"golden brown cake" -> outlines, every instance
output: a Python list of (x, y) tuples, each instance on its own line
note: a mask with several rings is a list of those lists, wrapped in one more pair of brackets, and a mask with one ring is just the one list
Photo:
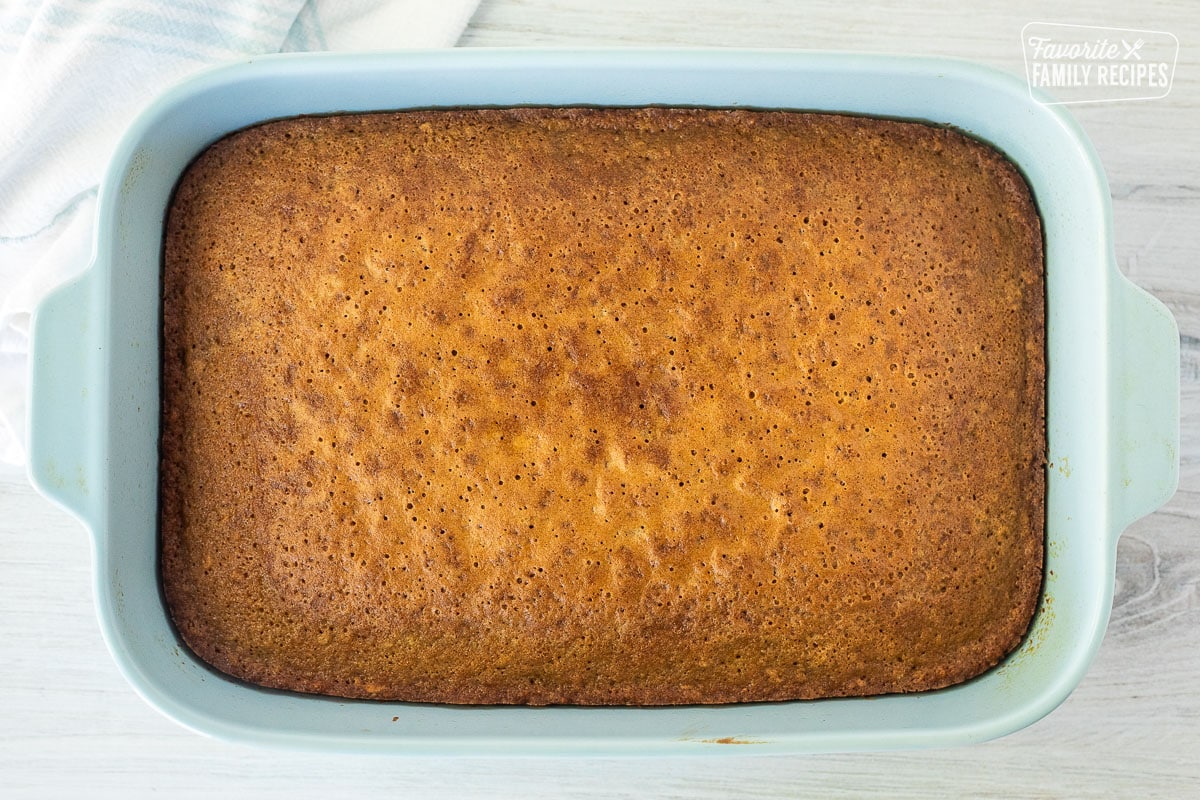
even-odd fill
[(997, 151), (953, 131), (913, 123), (817, 114), (652, 108), (428, 111), (284, 120), (242, 131), (215, 144), (184, 174), (169, 212), (164, 255), (161, 514), (164, 597), (184, 642), (216, 668), (259, 685), (339, 696), (453, 703), (682, 704), (911, 692), (945, 686), (984, 672), (1018, 644), (1035, 608), (1041, 584), (1045, 460), (1042, 248), (1039, 220), (1025, 181)]

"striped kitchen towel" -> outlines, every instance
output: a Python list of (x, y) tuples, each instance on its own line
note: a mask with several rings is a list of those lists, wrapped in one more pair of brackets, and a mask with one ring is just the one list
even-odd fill
[(106, 0), (19, 0), (0, 13), (0, 375), (0, 462), (23, 462), (29, 321), (32, 309), (50, 289), (86, 266), (90, 254), (97, 185), (118, 139), (140, 109), (167, 86), (201, 68), (251, 55), (282, 51), (386, 49), (453, 46), (466, 25), (479, 0)]

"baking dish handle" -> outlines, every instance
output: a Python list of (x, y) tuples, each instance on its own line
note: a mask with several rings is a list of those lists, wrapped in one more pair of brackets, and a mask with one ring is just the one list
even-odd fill
[(90, 525), (102, 489), (96, 483), (102, 473), (95, 468), (97, 420), (102, 393), (98, 391), (103, 346), (96, 316), (98, 307), (93, 269), (89, 269), (51, 292), (35, 309), (31, 327), (28, 471), (30, 480), (39, 491)]
[(1156, 510), (1169, 500), (1177, 488), (1179, 477), (1180, 411), (1180, 344), (1178, 328), (1169, 310), (1159, 301), (1121, 275), (1116, 275), (1112, 290), (1114, 320), (1111, 357), (1110, 406), (1112, 416), (1110, 451), (1114, 456), (1108, 483), (1116, 534), (1133, 522)]

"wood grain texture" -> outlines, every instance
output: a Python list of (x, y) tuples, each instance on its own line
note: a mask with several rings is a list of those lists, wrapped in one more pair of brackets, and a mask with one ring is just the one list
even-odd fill
[(1120, 540), (1112, 622), (1095, 664), (1065, 705), (1025, 731), (975, 747), (912, 753), (700, 760), (531, 759), (518, 761), (325, 757), (244, 749), (201, 738), (158, 716), (129, 689), (105, 650), (95, 621), (90, 588), (90, 550), (79, 524), (37, 496), (17, 470), (0, 470), (0, 759), (5, 797), (70, 797), (208, 796), (223, 791), (256, 798), (351, 797), (371, 792), (403, 797), (867, 797), (1200, 798), (1200, 393), (1200, 150), (1193, 145), (1200, 122), (1200, 18), (1187, 0), (1125, 4), (1112, 0), (1060, 3), (1051, 9), (1027, 0), (992, 5), (973, 2), (867, 3), (674, 0), (651, 3), (629, 0), (485, 0), (462, 41), (466, 45), (717, 45), (902, 52), (964, 57), (1021, 74), (1020, 30), (1027, 21), (1040, 20), (1170, 30), (1182, 43), (1174, 88), (1167, 98), (1151, 102), (1103, 104), (1076, 110), (1106, 167), (1113, 197), (1117, 258), (1121, 269), (1168, 304), (1181, 327), (1183, 394), (1181, 489), (1162, 511), (1133, 525)]

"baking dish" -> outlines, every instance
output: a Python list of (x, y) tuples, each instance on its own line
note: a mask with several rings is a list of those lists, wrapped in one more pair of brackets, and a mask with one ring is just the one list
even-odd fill
[[(150, 703), (185, 726), (236, 741), (352, 752), (538, 754), (628, 754), (855, 750), (958, 744), (993, 738), (1029, 724), (1058, 705), (1078, 683), (1102, 638), (1112, 598), (1116, 539), (1126, 525), (1164, 503), (1174, 491), (1178, 476), (1179, 366), (1177, 329), (1166, 308), (1121, 276), (1114, 261), (1107, 185), (1089, 143), (1065, 111), (1038, 103), (1019, 79), (956, 61), (857, 55), (755, 51), (461, 51), (273, 56), (205, 72), (164, 94), (137, 119), (120, 145), (101, 186), (94, 258), (89, 270), (48, 297), (34, 315), (29, 475), (39, 490), (74, 513), (93, 533), (96, 603), (106, 642), (132, 685)], [(263, 690), (223, 676), (201, 662), (176, 638), (161, 597), (157, 569), (157, 461), (159, 353), (159, 266), (164, 215), (175, 181), (192, 158), (221, 135), (261, 120), (300, 114), (424, 107), (520, 105), (704, 105), (840, 111), (948, 123), (997, 146), (1025, 172), (1042, 215), (1046, 240), (1049, 446), (1046, 577), (1039, 609), (1023, 645), (996, 668), (966, 683), (936, 692), (868, 698), (677, 708), (458, 707), (334, 699)]]

